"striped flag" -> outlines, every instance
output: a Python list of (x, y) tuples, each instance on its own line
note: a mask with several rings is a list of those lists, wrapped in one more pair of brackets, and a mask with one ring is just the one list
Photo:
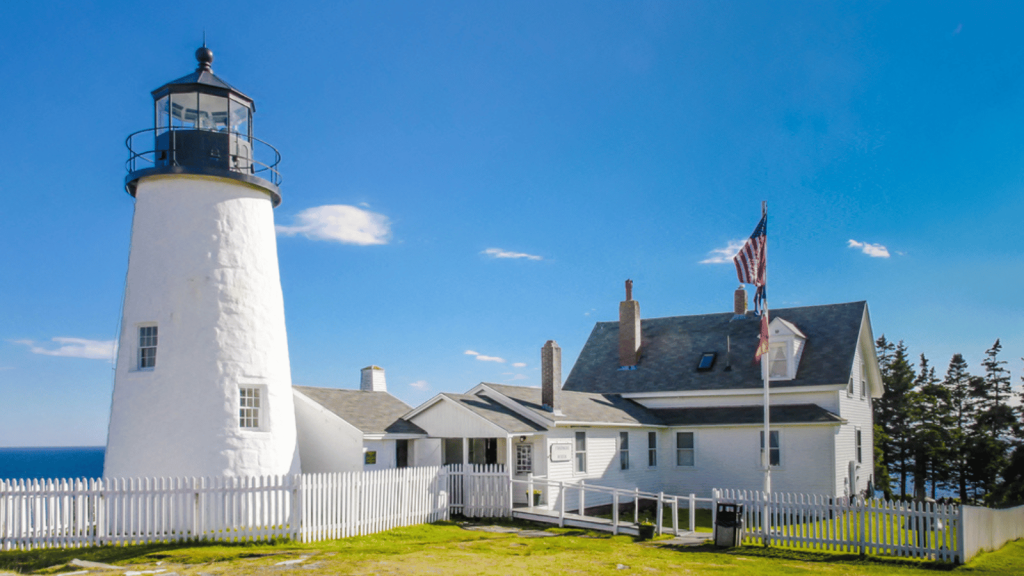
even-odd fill
[(755, 354), (755, 363), (760, 361), (761, 357), (769, 351), (769, 341), (768, 318), (768, 314), (761, 314), (761, 324), (760, 339)]
[(757, 289), (754, 298), (754, 310), (756, 314), (760, 309), (760, 305), (765, 302), (766, 270), (766, 234), (767, 214), (765, 213), (753, 233), (733, 259), (737, 272), (738, 278), (740, 283), (756, 285)]

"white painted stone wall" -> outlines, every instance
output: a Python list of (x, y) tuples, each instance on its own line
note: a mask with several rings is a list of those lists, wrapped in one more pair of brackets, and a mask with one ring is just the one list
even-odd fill
[[(209, 177), (175, 175), (146, 177), (138, 184), (119, 350), (117, 362), (104, 474), (108, 476), (232, 476), (296, 473), (300, 471), (282, 293), (279, 274), (273, 215), (269, 194), (240, 182)], [(242, 385), (259, 387), (263, 392), (260, 430), (239, 428), (239, 389)], [(159, 336), (155, 369), (138, 369), (138, 326), (156, 324)]]
[(294, 394), (298, 443), (302, 465), (302, 473), (312, 473), (358, 471), (363, 469), (363, 435), (361, 431), (296, 390)]

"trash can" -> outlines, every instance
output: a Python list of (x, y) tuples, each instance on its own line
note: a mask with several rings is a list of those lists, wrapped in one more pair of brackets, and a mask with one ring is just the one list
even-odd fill
[(736, 504), (718, 503), (716, 511), (716, 520), (714, 528), (714, 539), (716, 546), (723, 547), (735, 547), (740, 546), (743, 536), (743, 506)]

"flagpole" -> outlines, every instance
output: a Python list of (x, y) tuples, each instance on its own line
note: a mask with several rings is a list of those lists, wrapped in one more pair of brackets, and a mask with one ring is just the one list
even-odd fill
[[(770, 462), (771, 444), (770, 440), (769, 379), (770, 345), (770, 333), (768, 333), (768, 351), (761, 358), (761, 368), (763, 383), (764, 450), (763, 455), (764, 477), (764, 493), (771, 494), (771, 479)], [(765, 266), (763, 281), (765, 291), (762, 300), (762, 312), (765, 324), (769, 323), (768, 308), (766, 296), (767, 274), (767, 236), (766, 236), (763, 250)], [(762, 201), (762, 218), (766, 218), (767, 212), (766, 201)]]

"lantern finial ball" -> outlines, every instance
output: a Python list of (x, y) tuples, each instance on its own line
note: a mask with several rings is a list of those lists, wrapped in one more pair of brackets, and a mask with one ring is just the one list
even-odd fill
[(195, 56), (199, 64), (199, 69), (201, 70), (212, 71), (211, 65), (214, 59), (213, 52), (204, 45), (195, 51)]

